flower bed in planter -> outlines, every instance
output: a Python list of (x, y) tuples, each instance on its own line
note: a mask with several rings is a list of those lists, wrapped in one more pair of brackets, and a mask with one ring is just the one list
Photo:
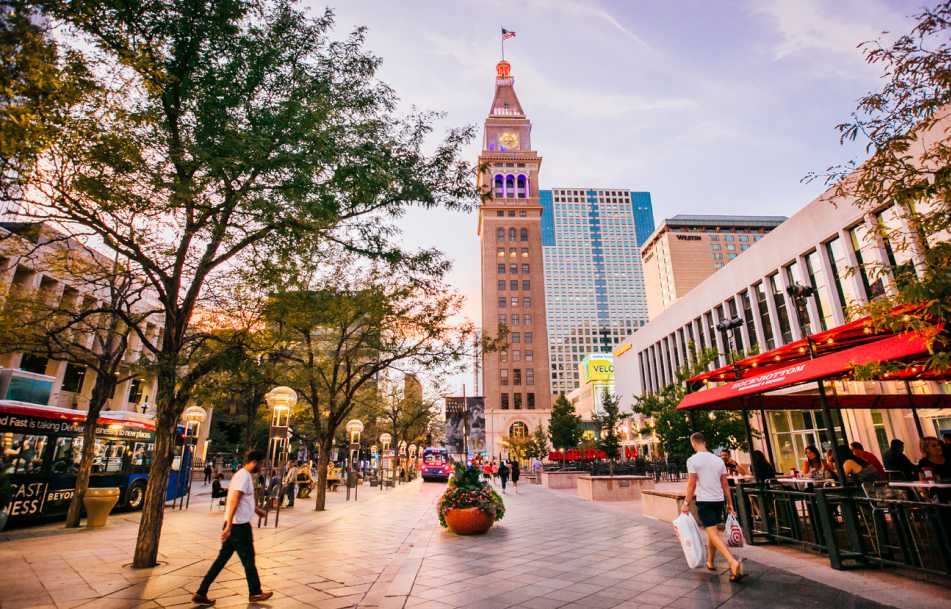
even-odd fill
[(503, 518), (505, 510), (501, 497), (492, 489), (488, 483), (483, 481), (477, 468), (464, 466), (457, 464), (447, 487), (438, 504), (438, 517), (441, 525), (460, 535), (482, 534), (489, 530), (494, 522)]

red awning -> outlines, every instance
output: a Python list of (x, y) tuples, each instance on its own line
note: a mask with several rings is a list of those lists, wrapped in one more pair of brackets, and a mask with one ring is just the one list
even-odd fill
[[(736, 381), (686, 395), (678, 406), (678, 410), (697, 408), (725, 408), (738, 409), (737, 398), (759, 394), (812, 381), (848, 374), (855, 366), (879, 362), (902, 361), (921, 357), (927, 353), (927, 340), (918, 333), (905, 333), (832, 353), (759, 372)], [(720, 406), (720, 402), (731, 402), (732, 406)]]
[[(897, 394), (847, 394), (827, 397), (829, 407), (833, 409), (901, 409), (914, 408), (918, 409), (943, 408), (951, 406), (951, 395), (941, 394)], [(707, 410), (740, 410), (745, 408), (751, 410), (822, 410), (818, 394), (760, 394), (748, 396), (744, 398), (736, 397), (701, 406)]]

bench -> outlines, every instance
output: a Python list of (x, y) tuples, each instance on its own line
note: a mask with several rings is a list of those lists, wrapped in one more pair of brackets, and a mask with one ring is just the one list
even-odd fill
[[(682, 505), (686, 495), (684, 491), (677, 491), (650, 489), (646, 489), (641, 491), (641, 501), (642, 515), (651, 518), (668, 522), (672, 522), (680, 515)], [(690, 508), (692, 513), (697, 517), (695, 504), (691, 504)]]
[(653, 477), (645, 476), (622, 475), (610, 476), (597, 476), (584, 475), (576, 477), (577, 495), (584, 500), (593, 501), (629, 501), (641, 499), (642, 493), (649, 489), (653, 489), (655, 483)]

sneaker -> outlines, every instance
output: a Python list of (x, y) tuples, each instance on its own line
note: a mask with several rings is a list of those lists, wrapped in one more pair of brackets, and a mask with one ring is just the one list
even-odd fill
[(195, 593), (191, 599), (194, 604), (202, 606), (213, 606), (216, 601), (209, 598), (205, 594)]
[(267, 600), (273, 596), (273, 591), (269, 591), (267, 592), (262, 592), (258, 594), (249, 596), (249, 602), (261, 602)]

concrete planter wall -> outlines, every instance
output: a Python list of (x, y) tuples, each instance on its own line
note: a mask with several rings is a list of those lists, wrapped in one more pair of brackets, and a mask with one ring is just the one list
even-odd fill
[(600, 476), (580, 475), (576, 481), (577, 494), (580, 498), (590, 501), (629, 501), (641, 499), (641, 490), (654, 488), (654, 478), (646, 476)]
[(554, 489), (572, 489), (576, 487), (576, 480), (579, 476), (586, 475), (586, 472), (578, 471), (564, 470), (566, 471), (544, 471), (542, 474), (542, 484), (545, 488)]
[[(645, 490), (642, 494), (642, 515), (662, 521), (671, 522), (680, 515), (682, 504), (686, 494), (682, 491), (673, 491)], [(691, 511), (697, 517), (695, 504), (690, 506)]]

